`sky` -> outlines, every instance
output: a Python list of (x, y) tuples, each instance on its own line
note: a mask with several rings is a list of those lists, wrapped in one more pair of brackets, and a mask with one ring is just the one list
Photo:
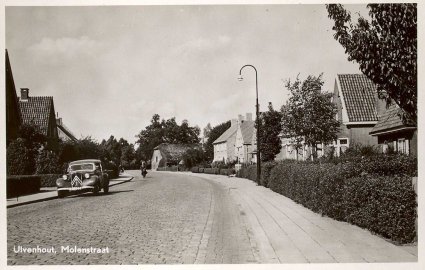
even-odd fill
[[(272, 102), (275, 109), (280, 109), (289, 96), (284, 83), (289, 79), (293, 80), (299, 75), (301, 79), (323, 73), (324, 91), (333, 91), (336, 73), (360, 73), (358, 64), (348, 61), (343, 48), (333, 37), (332, 24), (324, 5), (283, 5), (126, 6), (42, 7), (6, 7), (6, 46), (8, 50), (18, 96), (21, 88), (30, 88), (29, 96), (53, 96), (55, 109), (67, 127), (79, 138), (90, 136), (100, 142), (112, 135), (134, 143), (139, 132), (147, 126), (155, 113), (166, 119), (174, 117), (179, 124), (185, 119), (193, 126), (199, 126), (201, 130), (209, 123), (214, 126), (248, 112), (255, 114), (255, 72), (248, 67), (243, 70), (244, 81), (238, 81), (240, 67), (247, 64), (254, 65), (258, 72), (258, 86), (260, 110), (267, 110), (268, 102)], [(358, 11), (367, 17), (367, 9), (362, 5), (345, 5), (353, 12)]]

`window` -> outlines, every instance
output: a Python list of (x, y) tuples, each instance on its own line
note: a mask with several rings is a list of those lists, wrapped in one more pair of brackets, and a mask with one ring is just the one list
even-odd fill
[(397, 152), (405, 154), (409, 154), (409, 140), (403, 139), (405, 138), (400, 138), (399, 140), (398, 138), (397, 145)]
[(339, 139), (339, 144), (342, 145), (347, 145), (348, 143), (348, 139)]
[(349, 146), (349, 139), (347, 138), (339, 138), (334, 144), (336, 156), (340, 156), (341, 153), (345, 152), (345, 151)]

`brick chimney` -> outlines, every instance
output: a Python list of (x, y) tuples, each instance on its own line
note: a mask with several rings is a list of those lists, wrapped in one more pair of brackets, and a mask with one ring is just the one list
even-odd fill
[(24, 101), (28, 101), (29, 95), (29, 89), (27, 88), (21, 88), (21, 100)]
[(252, 121), (252, 113), (246, 113), (246, 121)]
[(236, 126), (238, 121), (237, 119), (231, 119), (231, 127)]
[(62, 125), (62, 118), (57, 118), (56, 121), (57, 125), (63, 126)]

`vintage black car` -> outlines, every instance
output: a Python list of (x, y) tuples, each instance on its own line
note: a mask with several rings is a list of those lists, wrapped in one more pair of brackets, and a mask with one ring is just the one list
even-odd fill
[(58, 197), (63, 197), (67, 195), (71, 192), (81, 192), (90, 191), (96, 194), (103, 188), (104, 193), (108, 193), (109, 189), (109, 178), (107, 173), (105, 172), (101, 161), (96, 159), (87, 159), (85, 160), (81, 160), (70, 162), (67, 170), (67, 174), (63, 175), (63, 177), (56, 180), (57, 189)]

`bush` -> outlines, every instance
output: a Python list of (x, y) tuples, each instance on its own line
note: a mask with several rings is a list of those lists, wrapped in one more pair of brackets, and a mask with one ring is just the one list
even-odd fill
[(206, 159), (205, 154), (203, 150), (201, 149), (196, 148), (192, 149), (189, 149), (183, 154), (182, 159), (184, 163), (184, 166), (189, 169), (201, 163)]
[(15, 176), (8, 176), (6, 182), (7, 180), (7, 198), (15, 197), (30, 194), (39, 192), (40, 188), (40, 177), (36, 175), (17, 175)]
[(369, 157), (378, 155), (380, 153), (379, 148), (380, 147), (372, 145), (352, 144), (346, 151), (341, 154), (342, 159), (343, 158), (352, 157)]
[(203, 173), (212, 174), (219, 174), (220, 170), (219, 168), (204, 168)]
[(60, 173), (62, 170), (61, 166), (59, 163), (59, 159), (57, 155), (53, 152), (45, 149), (39, 151), (36, 162), (36, 174), (53, 174)]
[(159, 167), (158, 166), (157, 171), (181, 171), (181, 169), (177, 166), (171, 166), (169, 167)]
[(373, 166), (382, 162), (390, 161), (398, 166), (404, 162), (407, 162), (405, 158), (398, 158), (389, 157), (389, 159), (376, 161), (365, 159), (359, 163), (350, 162), (335, 164), (331, 163), (295, 162), (282, 162), (275, 165), (270, 171), (268, 182), (271, 189), (314, 211), (338, 220), (346, 221), (382, 235), (400, 243), (407, 243), (413, 241), (415, 237), (416, 200), (415, 193), (412, 187), (412, 181), (410, 176), (397, 176), (395, 171), (386, 173), (394, 175), (380, 175), (381, 171)]
[(404, 175), (413, 177), (417, 175), (417, 159), (418, 158), (400, 154), (388, 155), (383, 155), (367, 158), (361, 161), (361, 165), (364, 171), (371, 174), (384, 175), (397, 175), (402, 176)]
[(220, 175), (225, 175), (229, 176), (230, 175), (235, 174), (235, 169), (231, 168), (227, 169), (220, 169), (219, 172)]
[(351, 223), (359, 226), (401, 243), (408, 243), (414, 241), (416, 234), (415, 228), (416, 210), (416, 195), (412, 187), (412, 182), (411, 177), (396, 177), (382, 176), (376, 177), (366, 176), (348, 179), (345, 184), (344, 189), (344, 203), (346, 214), (345, 220)]
[(7, 175), (29, 175), (35, 173), (35, 164), (33, 151), (30, 150), (26, 147), (24, 139), (19, 138), (18, 139), (10, 143), (7, 149)]
[(269, 161), (271, 162), (266, 162), (261, 164), (261, 172), (260, 185), (265, 186), (263, 187), (268, 187), (268, 180), (270, 177), (271, 170), (275, 167), (277, 163), (274, 161)]
[(191, 170), (192, 173), (199, 173), (199, 167), (192, 167)]
[(56, 187), (56, 180), (59, 178), (61, 178), (62, 174), (42, 174), (36, 176), (40, 177), (40, 186), (43, 187)]
[(243, 166), (237, 173), (237, 177), (240, 177), (249, 179), (255, 182), (256, 182), (256, 178), (257, 172), (256, 165), (250, 165), (248, 166)]

